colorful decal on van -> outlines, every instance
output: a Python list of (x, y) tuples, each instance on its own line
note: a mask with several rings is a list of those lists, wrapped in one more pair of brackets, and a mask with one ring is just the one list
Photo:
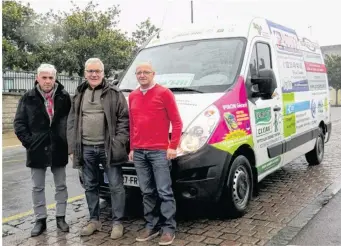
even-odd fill
[(286, 111), (287, 105), (291, 105), (295, 103), (295, 94), (293, 93), (283, 93), (283, 103), (284, 107), (283, 110), (283, 122), (284, 136), (285, 138), (290, 136), (296, 133), (296, 114), (286, 114), (287, 110)]
[(278, 156), (274, 158), (265, 163), (261, 164), (263, 165), (257, 166), (257, 170), (259, 176), (260, 175), (264, 173), (269, 170), (270, 170), (278, 165), (281, 161), (281, 157), (279, 156)]
[(247, 103), (247, 95), (243, 77), (239, 77), (237, 82), (233, 89), (229, 91), (217, 101), (213, 104), (218, 108), (220, 113), (221, 119), (214, 133), (210, 139), (208, 143), (219, 149), (229, 152), (232, 155), (241, 145), (246, 144), (253, 147), (253, 140), (251, 132), (251, 126), (248, 106)]

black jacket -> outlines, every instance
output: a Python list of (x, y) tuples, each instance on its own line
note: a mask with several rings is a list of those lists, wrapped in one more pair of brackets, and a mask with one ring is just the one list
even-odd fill
[(68, 112), (69, 113), (71, 105), (70, 95), (64, 89), (63, 85), (56, 81), (58, 85), (54, 95), (54, 116), (51, 124), (44, 102), (44, 99), (36, 87), (25, 93), (21, 98), (19, 102), (14, 121), (14, 127), (15, 133), (27, 151), (27, 157), (26, 166), (34, 168), (44, 168), (48, 166), (65, 166), (68, 162), (68, 150), (66, 133)]
[[(102, 89), (101, 100), (103, 106), (105, 118), (105, 148), (107, 159), (106, 165), (118, 165), (128, 161), (129, 121), (129, 115), (127, 102), (122, 92), (115, 86), (111, 85), (104, 80), (101, 85), (104, 88)], [(75, 95), (72, 100), (72, 105), (68, 119), (67, 136), (68, 137), (69, 153), (73, 155), (73, 168), (81, 168), (83, 164), (82, 151), (82, 101), (85, 90), (87, 89), (89, 85), (87, 81), (77, 87)]]

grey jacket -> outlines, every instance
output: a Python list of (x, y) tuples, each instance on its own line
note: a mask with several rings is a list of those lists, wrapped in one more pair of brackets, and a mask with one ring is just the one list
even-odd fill
[[(128, 160), (129, 143), (128, 145), (129, 137), (129, 115), (127, 102), (122, 92), (115, 86), (109, 84), (103, 79), (102, 84), (103, 88), (101, 97), (101, 101), (104, 109), (105, 119), (105, 148), (107, 159), (106, 165), (120, 165)], [(73, 168), (79, 168), (83, 166), (82, 143), (82, 101), (85, 90), (90, 86), (86, 80), (85, 82), (78, 86), (75, 94), (72, 100), (72, 104), (67, 123), (67, 137), (69, 149), (69, 154), (73, 154)]]

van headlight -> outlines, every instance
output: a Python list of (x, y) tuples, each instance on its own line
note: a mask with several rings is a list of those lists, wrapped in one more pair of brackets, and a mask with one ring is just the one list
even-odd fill
[(181, 138), (179, 147), (177, 151), (178, 156), (184, 155), (184, 154), (196, 152), (198, 150), (207, 142), (212, 133), (215, 129), (220, 119), (220, 115), (218, 110), (216, 106), (211, 105), (197, 116), (190, 124), (187, 128), (183, 134)]

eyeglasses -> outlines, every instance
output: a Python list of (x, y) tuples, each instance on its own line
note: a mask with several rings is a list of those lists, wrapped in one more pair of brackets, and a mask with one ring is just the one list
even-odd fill
[(95, 73), (95, 74), (99, 74), (104, 70), (86, 70), (86, 72), (90, 74)]
[(141, 71), (134, 73), (139, 76), (142, 74), (144, 75), (148, 75), (154, 72), (151, 71)]
[(53, 80), (55, 78), (52, 76), (48, 76), (50, 77), (44, 76), (42, 76), (42, 79), (46, 80), (47, 79)]

